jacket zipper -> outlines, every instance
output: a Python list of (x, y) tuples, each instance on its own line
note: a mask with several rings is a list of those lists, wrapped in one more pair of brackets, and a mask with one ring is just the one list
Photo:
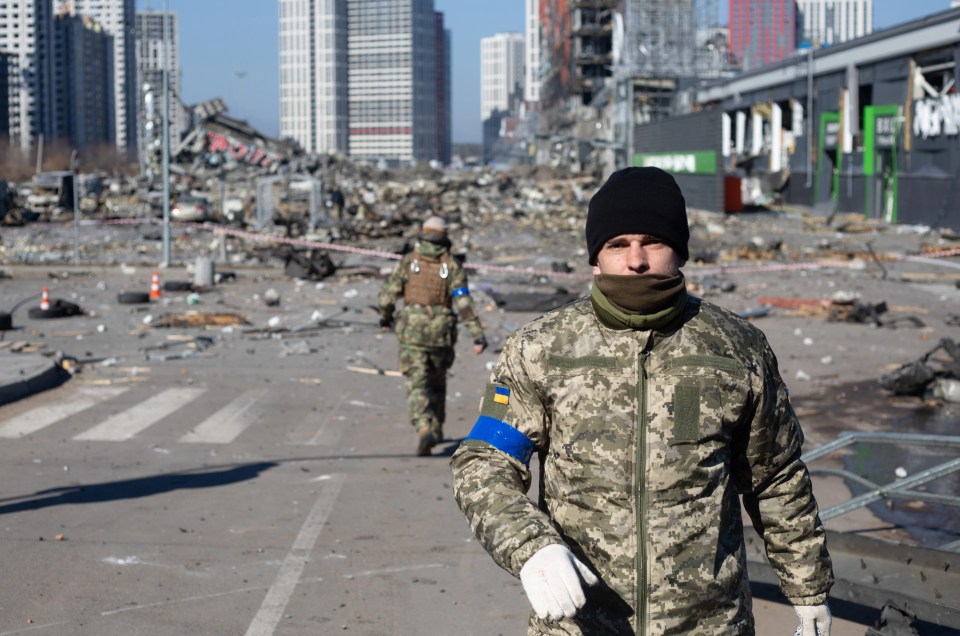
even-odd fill
[(647, 494), (644, 476), (646, 464), (646, 455), (645, 432), (647, 424), (646, 415), (647, 378), (646, 365), (648, 354), (645, 352), (640, 355), (640, 361), (638, 389), (638, 401), (636, 453), (636, 460), (635, 465), (637, 489), (637, 530), (636, 570), (637, 576), (636, 597), (637, 635), (642, 636), (646, 634), (647, 596), (646, 591), (647, 587), (646, 520)]

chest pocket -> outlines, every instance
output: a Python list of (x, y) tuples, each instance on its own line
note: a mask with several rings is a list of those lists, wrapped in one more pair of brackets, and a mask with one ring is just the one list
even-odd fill
[(552, 415), (556, 433), (576, 438), (591, 431), (601, 431), (605, 429), (604, 423), (610, 423), (621, 414), (630, 419), (635, 419), (636, 392), (635, 371), (623, 365), (616, 358), (599, 356), (570, 357), (550, 355), (547, 360), (545, 396), (547, 411)]
[[(548, 454), (544, 469), (547, 475), (557, 479), (548, 479), (547, 493), (560, 499), (583, 496), (583, 492), (629, 493), (632, 476), (632, 449), (636, 419), (636, 371), (617, 358), (601, 356), (570, 357), (551, 355), (547, 357), (546, 375), (542, 394), (549, 427)], [(628, 510), (631, 499), (628, 495), (625, 505)]]
[(683, 356), (670, 361), (665, 367), (665, 384), (659, 388), (662, 395), (672, 394), (670, 408), (672, 415), (672, 427), (668, 439), (670, 444), (702, 443), (711, 439), (721, 439), (729, 437), (729, 428), (739, 420), (748, 401), (749, 389), (746, 371), (733, 359), (716, 356)]

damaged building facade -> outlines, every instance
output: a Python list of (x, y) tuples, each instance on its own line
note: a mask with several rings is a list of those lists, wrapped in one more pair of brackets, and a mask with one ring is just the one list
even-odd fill
[(633, 130), (640, 125), (672, 117), (677, 113), (677, 96), (680, 89), (697, 78), (713, 78), (729, 73), (726, 30), (719, 26), (718, 0), (540, 0), (538, 10), (540, 26), (540, 60), (539, 123), (534, 144), (538, 164), (565, 165), (601, 175), (628, 164), (633, 154)]
[(539, 124), (529, 141), (539, 165), (559, 165), (601, 177), (627, 165), (658, 165), (674, 173), (694, 205), (707, 209), (737, 211), (751, 205), (792, 204), (827, 213), (854, 212), (894, 222), (960, 229), (960, 104), (956, 86), (960, 48), (960, 10), (952, 9), (825, 48), (803, 50), (789, 59), (740, 74), (731, 67), (726, 36), (717, 26), (716, 2), (670, 2), (655, 0), (540, 0), (538, 8), (540, 25)]
[(693, 190), (695, 203), (709, 209), (735, 211), (745, 204), (776, 201), (827, 211), (856, 212), (894, 222), (960, 229), (960, 98), (956, 86), (960, 48), (960, 11), (954, 8), (843, 44), (814, 51), (739, 76), (689, 88), (677, 97), (676, 110), (688, 112), (660, 122), (640, 125), (633, 131), (631, 165), (660, 165), (677, 174), (683, 188)]

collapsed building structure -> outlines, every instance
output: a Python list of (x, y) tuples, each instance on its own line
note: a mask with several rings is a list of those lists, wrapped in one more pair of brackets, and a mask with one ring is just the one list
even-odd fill
[(700, 78), (717, 77), (728, 72), (725, 29), (720, 28), (717, 0), (547, 0), (540, 3), (542, 31), (542, 66), (537, 154), (539, 163), (566, 163), (601, 175), (628, 164), (633, 152), (632, 130), (637, 126), (675, 115), (680, 89)]
[(628, 165), (657, 165), (674, 173), (692, 205), (711, 210), (739, 211), (752, 205), (793, 205), (810, 207), (826, 213), (853, 212), (890, 221), (960, 229), (960, 106), (956, 85), (960, 61), (960, 9), (951, 9), (824, 49), (803, 51), (788, 60), (737, 75), (728, 67), (725, 35), (716, 26), (715, 0), (668, 2), (664, 0), (546, 0), (541, 3), (544, 69), (535, 145), (539, 164), (564, 165), (601, 176)]

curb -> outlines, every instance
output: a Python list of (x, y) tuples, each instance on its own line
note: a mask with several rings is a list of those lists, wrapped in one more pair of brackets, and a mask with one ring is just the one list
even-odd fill
[(43, 356), (30, 354), (18, 354), (0, 350), (0, 406), (16, 401), (29, 396), (62, 385), (71, 375), (63, 370), (51, 360)]

